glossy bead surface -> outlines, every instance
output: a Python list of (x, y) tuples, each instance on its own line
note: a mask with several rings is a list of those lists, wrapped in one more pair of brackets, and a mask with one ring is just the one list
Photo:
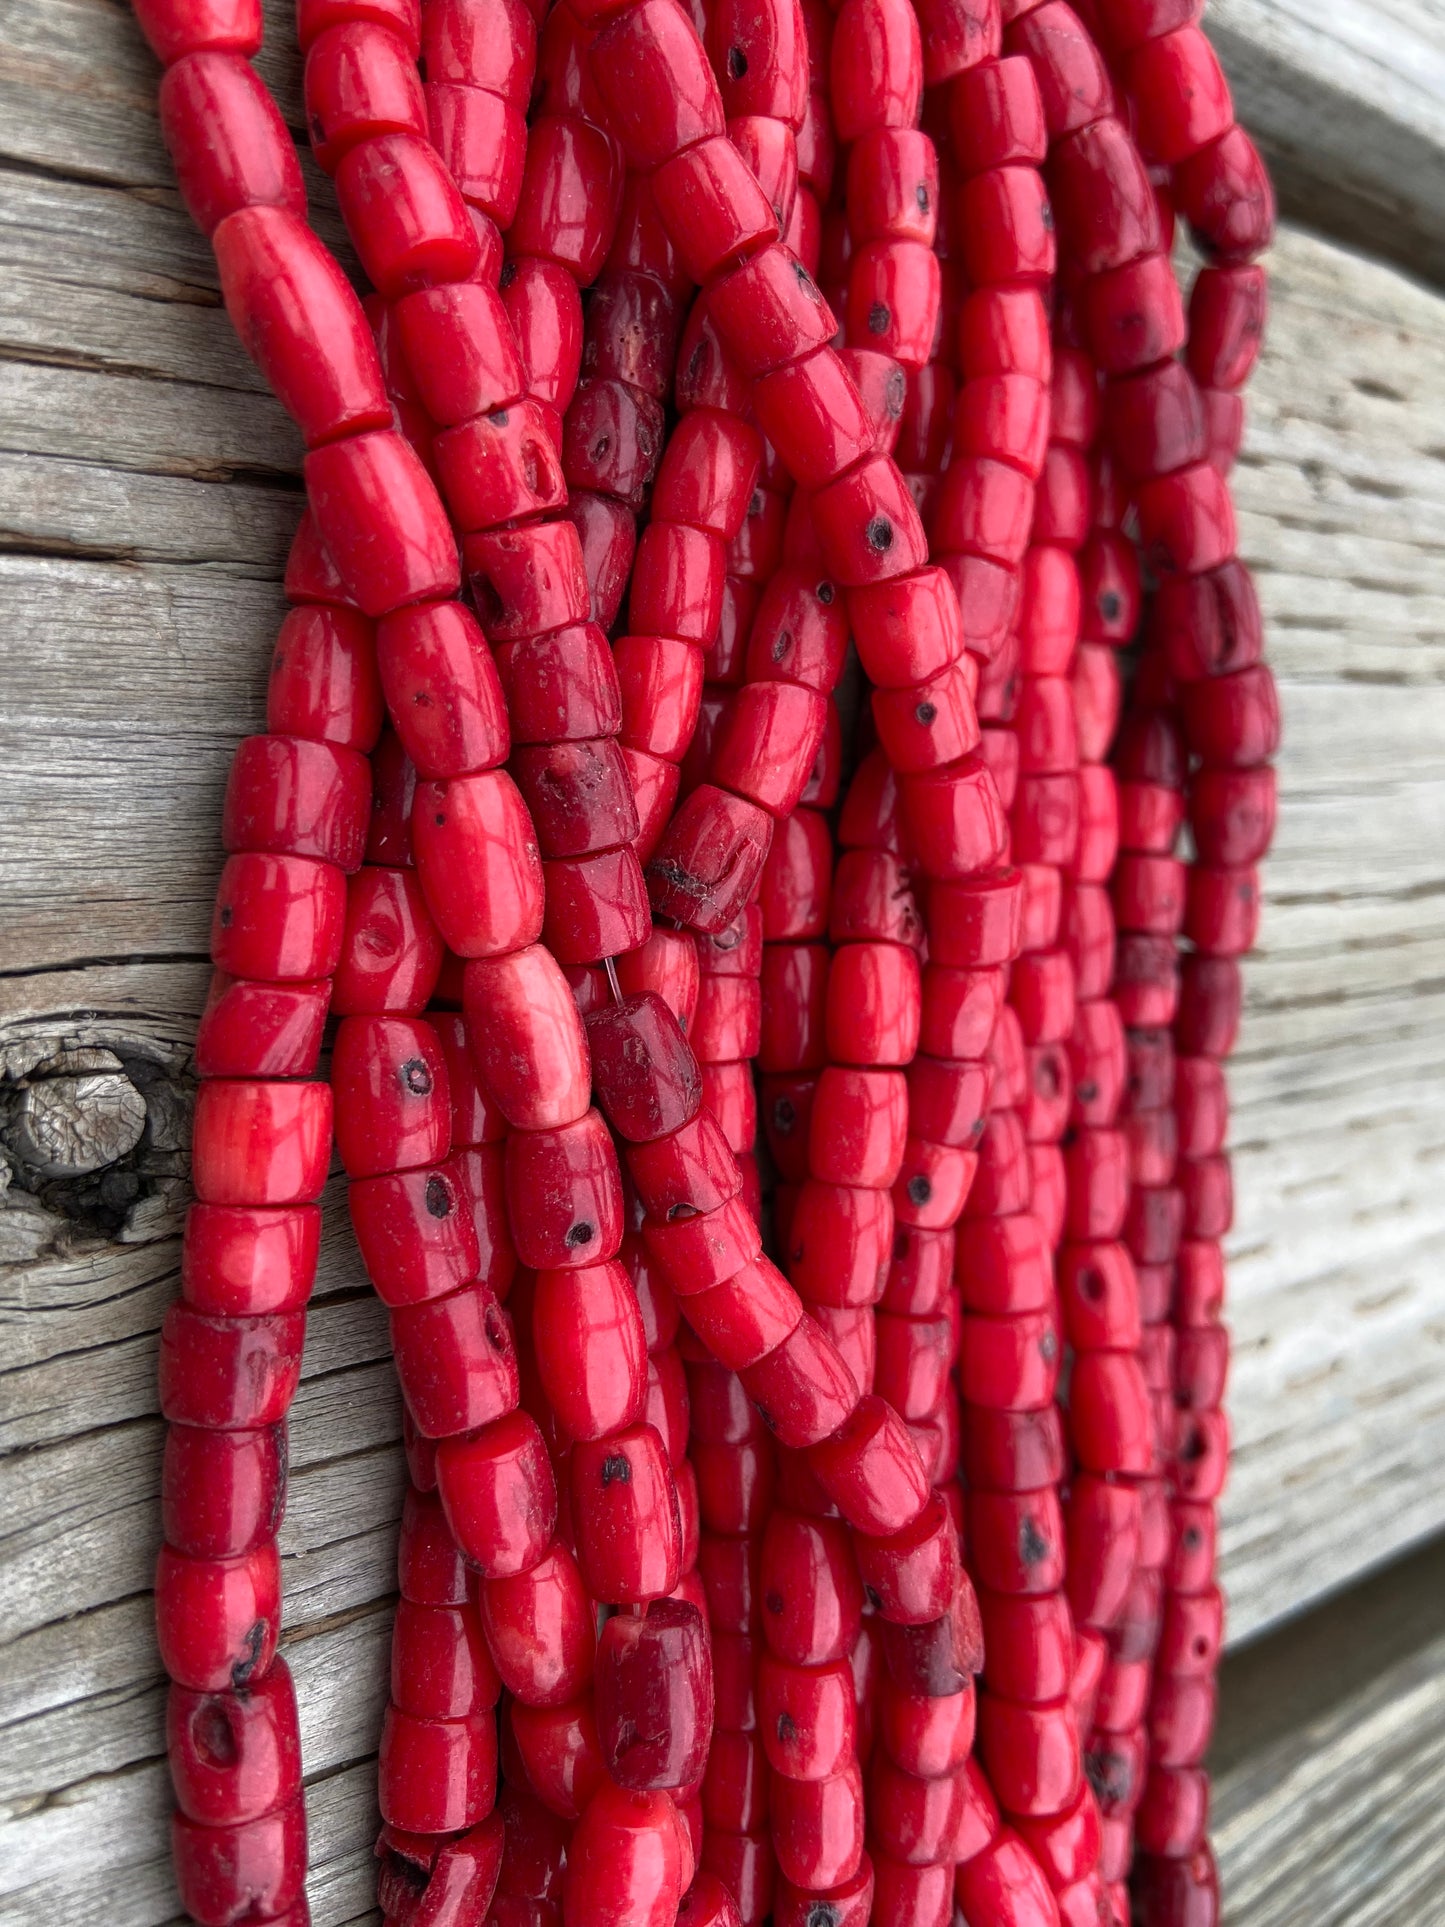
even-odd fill
[(609, 1770), (621, 1785), (637, 1788), (686, 1786), (700, 1777), (706, 1762), (713, 1707), (712, 1673), (706, 1630), (696, 1607), (674, 1600), (658, 1599), (639, 1617), (613, 1616), (603, 1629), (597, 1656), (597, 1703), (599, 1738)]
[(680, 1525), (675, 1488), (660, 1437), (651, 1425), (640, 1425), (601, 1441), (578, 1443), (573, 1450), (570, 1470), (572, 1514), (578, 1534), (578, 1558), (585, 1582), (594, 1599), (636, 1604), (673, 1592), (680, 1573)]

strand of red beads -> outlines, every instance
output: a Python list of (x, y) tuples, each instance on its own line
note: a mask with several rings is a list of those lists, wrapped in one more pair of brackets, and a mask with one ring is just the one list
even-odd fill
[[(299, 1375), (305, 1305), (314, 1276), (331, 1127), (331, 1093), (314, 1073), (333, 971), (340, 960), (347, 872), (361, 862), (370, 786), (364, 760), (382, 724), (371, 625), (354, 612), (321, 610), (289, 616), (268, 705), (269, 734), (241, 745), (229, 789), (222, 839), (228, 850), (212, 933), (217, 973), (197, 1041), (198, 1094), (192, 1156), (195, 1193), (183, 1245), (181, 1301), (168, 1312), (162, 1337), (161, 1405), (169, 1424), (163, 1479), (164, 1544), (156, 1571), (156, 1615), (161, 1656), (172, 1681), (166, 1729), (177, 1806), (171, 1837), (181, 1904), (205, 1927), (244, 1912), (304, 1923), (305, 1827), (296, 1705), (288, 1671), (275, 1652), (280, 1616), (280, 1568), (275, 1538), (286, 1494), (285, 1414)], [(306, 204), (292, 142), (248, 62), (260, 44), (259, 8), (141, 9), (142, 25), (167, 69), (160, 108), (188, 204), (208, 235), (247, 199), (268, 203), (280, 223), (297, 222)], [(377, 424), (390, 418), (379, 378), (361, 381), (360, 418)], [(339, 356), (365, 339), (365, 328), (336, 336)], [(234, 151), (208, 135), (214, 123), (235, 135)]]

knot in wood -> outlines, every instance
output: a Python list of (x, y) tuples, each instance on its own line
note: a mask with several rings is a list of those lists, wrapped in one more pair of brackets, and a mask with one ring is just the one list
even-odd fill
[(39, 1078), (22, 1092), (12, 1131), (12, 1146), (18, 1161), (39, 1176), (55, 1178), (82, 1176), (102, 1169), (130, 1153), (140, 1140), (146, 1121), (146, 1101), (122, 1070), (116, 1068)]

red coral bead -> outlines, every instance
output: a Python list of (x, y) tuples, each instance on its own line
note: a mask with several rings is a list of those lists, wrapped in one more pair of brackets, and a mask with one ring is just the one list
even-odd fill
[(666, 1793), (636, 1791), (604, 1782), (587, 1802), (569, 1848), (563, 1895), (563, 1918), (567, 1927), (607, 1927), (626, 1921), (630, 1927), (668, 1927), (677, 1916), (678, 1904), (692, 1858), (679, 1813)]
[(683, 1787), (698, 1779), (706, 1763), (713, 1708), (712, 1673), (706, 1629), (696, 1607), (677, 1600), (654, 1600), (642, 1617), (614, 1615), (603, 1629), (597, 1653), (597, 1711), (600, 1744), (610, 1772), (622, 1785), (636, 1788)]
[(327, 1085), (217, 1080), (204, 1083), (197, 1099), (192, 1136), (192, 1182), (202, 1203), (227, 1206), (263, 1206), (307, 1203), (318, 1197), (325, 1180), (332, 1124), (331, 1090)]
[(267, 1672), (274, 1653), (280, 1618), (280, 1568), (274, 1540), (266, 1540), (245, 1554), (229, 1558), (191, 1558), (163, 1545), (157, 1562), (155, 1592), (157, 1640), (166, 1671), (177, 1685), (201, 1692), (237, 1691)]
[(304, 225), (307, 201), (294, 144), (265, 83), (238, 50), (212, 48), (187, 50), (163, 76), (158, 97), (161, 131), (174, 166), (183, 200), (197, 225), (210, 237), (228, 216), (250, 208), (282, 208)]
[(304, 1905), (304, 1881), (306, 1866), (306, 1827), (303, 1802), (299, 1794), (273, 1812), (233, 1827), (200, 1825), (180, 1815), (173, 1816), (171, 1834), (176, 1883), (183, 1907), (203, 1927), (228, 1927), (249, 1917), (295, 1919), (292, 1910)]
[(166, 1709), (167, 1746), (178, 1805), (186, 1818), (207, 1827), (234, 1827), (257, 1818), (290, 1802), (300, 1788), (300, 1748), (294, 1688), (284, 1660), (278, 1659), (267, 1674), (242, 1692), (202, 1693), (172, 1685)]
[(1052, 1927), (1058, 1916), (1054, 1899), (1040, 1868), (1019, 1837), (1005, 1828), (978, 1854), (958, 1865), (955, 1895), (964, 1914), (977, 1914), (980, 1919), (1007, 1918), (1018, 1927)]
[(421, 463), (400, 435), (386, 430), (313, 449), (305, 464), (307, 486), (319, 530), (350, 594), (367, 615), (378, 616), (405, 603), (455, 594), (459, 579), (454, 541), (439, 500)]
[(578, 1557), (583, 1579), (594, 1599), (635, 1604), (672, 1593), (680, 1575), (681, 1529), (676, 1490), (661, 1439), (652, 1426), (644, 1424), (602, 1440), (577, 1442), (571, 1455), (570, 1478), (573, 1522), (578, 1535)]
[(541, 1431), (528, 1415), (518, 1412), (500, 1418), (473, 1437), (443, 1440), (437, 1452), (438, 1489), (448, 1524), (463, 1555), (487, 1578), (503, 1577), (528, 1570), (542, 1557), (552, 1537), (556, 1516), (555, 1484)]
[(285, 1428), (281, 1422), (258, 1431), (219, 1431), (172, 1423), (167, 1431), (162, 1470), (162, 1520), (166, 1540), (176, 1551), (198, 1559), (225, 1559), (249, 1553), (275, 1535), (285, 1508), (287, 1466)]

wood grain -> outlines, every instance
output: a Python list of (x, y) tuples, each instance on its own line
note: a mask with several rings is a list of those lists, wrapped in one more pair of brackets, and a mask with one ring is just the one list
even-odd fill
[(1308, 1618), (1228, 1659), (1222, 1673), (1223, 1715), (1212, 1758), (1214, 1836), (1230, 1927), (1394, 1927), (1437, 1920), (1445, 1883), (1445, 1614), (1445, 1547), (1436, 1546), (1343, 1596)]
[[(258, 725), (282, 559), (298, 509), (299, 440), (230, 337), (207, 250), (180, 210), (154, 124), (154, 69), (120, 0), (0, 0), (0, 831), (0, 1909), (8, 1923), (151, 1927), (177, 1910), (165, 1856), (160, 1677), (145, 1592), (157, 1537), (155, 1335), (175, 1288), (193, 1025), (203, 994), (220, 791), (235, 738)], [(1445, 1139), (1445, 591), (1445, 304), (1377, 265), (1290, 230), (1275, 253), (1274, 321), (1237, 481), (1244, 549), (1258, 571), (1287, 718), (1283, 819), (1237, 1073), (1233, 1416), (1239, 1449), (1225, 1514), (1225, 1568), (1235, 1636), (1267, 1625), (1445, 1521), (1441, 1154)], [(369, 1910), (373, 1775), (402, 1471), (386, 1335), (334, 1195), (292, 1434), (293, 1474), (285, 1533), (286, 1649), (301, 1688), (317, 1927), (337, 1927)], [(14, 1151), (11, 1110), (26, 1081), (69, 1050), (108, 1052), (146, 1103), (147, 1131), (98, 1188), (44, 1182)], [(1326, 84), (1322, 43), (1337, 12), (1221, 0), (1219, 38), (1263, 129)], [(1399, 169), (1388, 142), (1356, 171), (1396, 169), (1398, 233), (1426, 234), (1442, 203), (1427, 167)], [(1405, 87), (1412, 34), (1430, 40), (1427, 8), (1391, 0), (1378, 64)], [(1353, 94), (1427, 153), (1434, 123), (1362, 73)], [(300, 124), (286, 6), (275, 0), (266, 72)], [(1296, 120), (1299, 181), (1341, 167), (1334, 131)], [(1309, 218), (1349, 229), (1353, 202), (1316, 197)], [(336, 239), (334, 207), (311, 170), (317, 225)]]
[(1445, 281), (1445, 21), (1433, 0), (1210, 0), (1206, 23), (1229, 77), (1238, 116), (1258, 141), (1269, 160), (1282, 210), (1289, 216), (1355, 243), (1437, 283)]

